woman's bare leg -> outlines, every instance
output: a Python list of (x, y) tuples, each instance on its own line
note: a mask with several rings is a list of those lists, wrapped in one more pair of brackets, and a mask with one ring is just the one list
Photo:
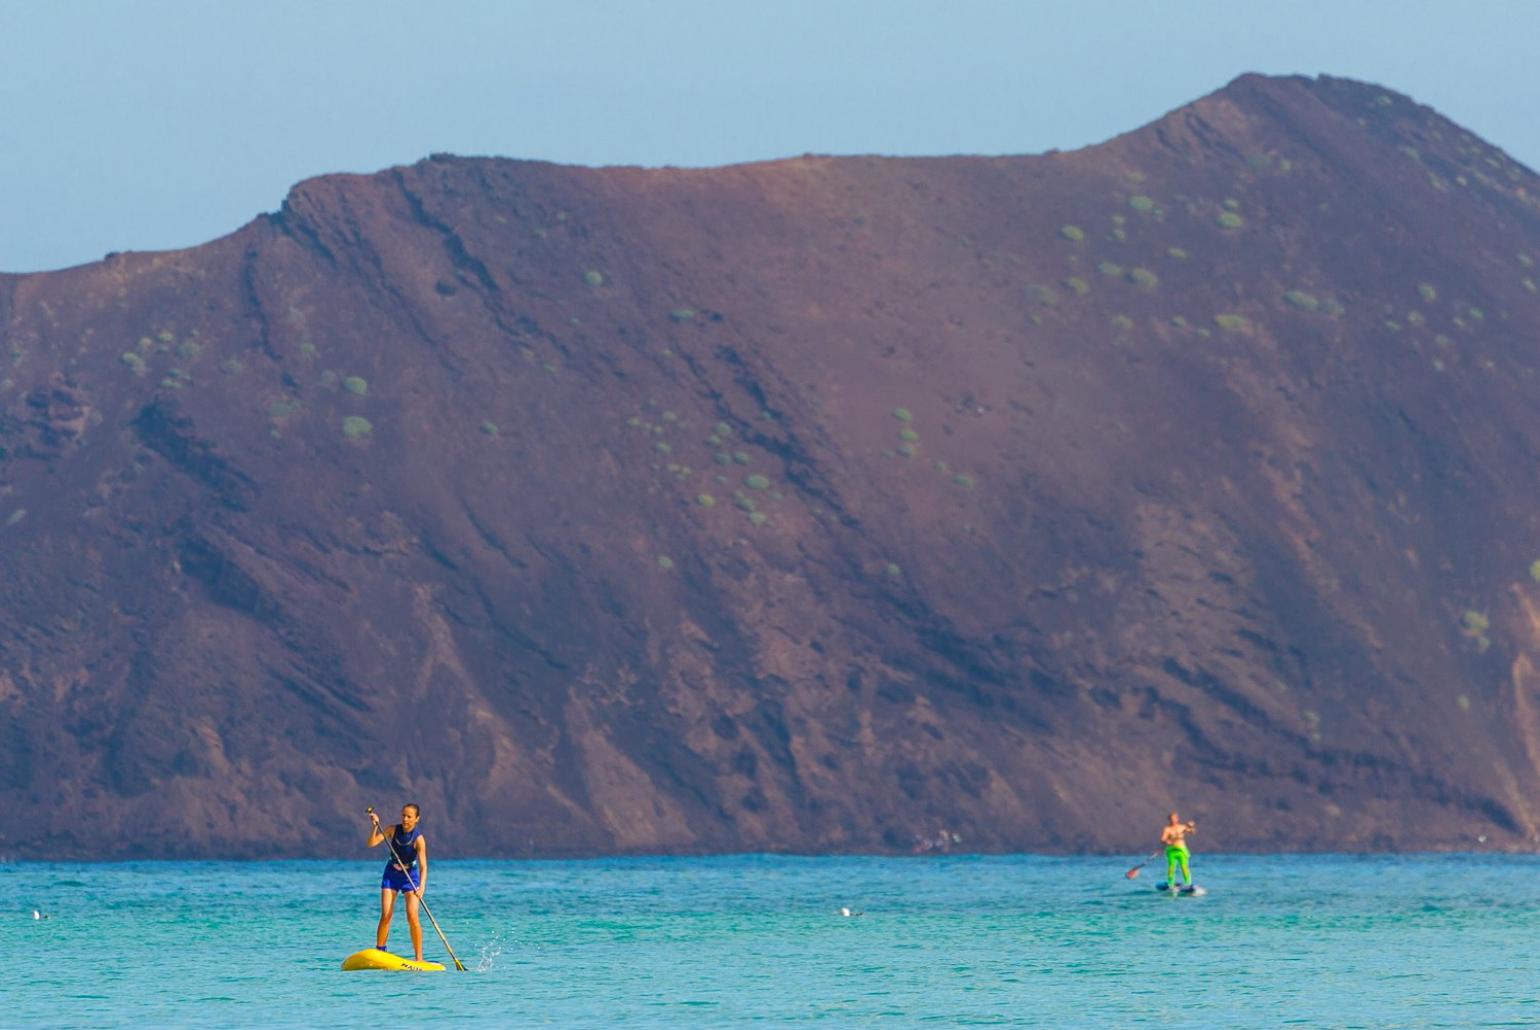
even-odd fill
[[(395, 897), (395, 892), (388, 889), (381, 889), (381, 914), (377, 929), (377, 948), (383, 950), (386, 945), (393, 909)], [(417, 949), (420, 953), (420, 944)]]
[(406, 895), (407, 906), (406, 911), (416, 961), (423, 961), (422, 948), (422, 930), (419, 918), (419, 896), (409, 891)]

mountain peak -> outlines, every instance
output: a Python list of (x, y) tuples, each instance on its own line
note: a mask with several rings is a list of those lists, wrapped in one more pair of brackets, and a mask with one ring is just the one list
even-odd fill
[(1527, 848), (1540, 830), (1535, 611), (1537, 411), (1540, 227), (1533, 174), (1401, 95), (1346, 79), (1249, 76), (1106, 144), (1052, 157), (897, 159), (812, 157), (719, 169), (598, 169), (436, 155), (413, 166), (299, 183), (277, 214), (200, 248), (0, 281), (6, 368), (0, 387), (0, 648), (0, 801), (14, 817), (8, 849), (25, 856), (343, 854), (362, 806), (395, 796), (421, 801), (440, 848), (465, 855), (735, 850), (1090, 849), (1132, 847), (1178, 799), (1229, 848), (1463, 847), (1479, 831), (1500, 847)]

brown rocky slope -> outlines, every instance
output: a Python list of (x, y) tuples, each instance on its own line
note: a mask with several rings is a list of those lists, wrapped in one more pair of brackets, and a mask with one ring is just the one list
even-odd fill
[(296, 186), (281, 210), (209, 245), (0, 280), (0, 801), (8, 815), (0, 852), (21, 857), (336, 855), (357, 848), (363, 807), (420, 799), (440, 854), (904, 849), (946, 827), (966, 850), (1137, 848), (1173, 802), (1201, 817), (1207, 848), (1531, 847), (1540, 826), (1540, 362), (1540, 178), (1422, 106), (1348, 80), (1248, 77), (1141, 130), (1074, 154), (924, 160), (816, 157), (710, 170), (592, 169), (441, 157), (371, 176), (330, 176)]

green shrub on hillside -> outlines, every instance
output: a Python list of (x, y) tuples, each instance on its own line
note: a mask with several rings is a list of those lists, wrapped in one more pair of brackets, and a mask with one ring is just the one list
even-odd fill
[(1049, 287), (1038, 284), (1034, 284), (1027, 287), (1025, 293), (1029, 302), (1046, 306), (1055, 306), (1058, 301), (1057, 294)]
[(1142, 195), (1134, 195), (1128, 202), (1130, 207), (1141, 213), (1147, 213), (1154, 210), (1156, 205), (1152, 198)]
[(1089, 285), (1084, 279), (1077, 277), (1070, 277), (1062, 280), (1062, 285), (1067, 289), (1078, 296), (1083, 296), (1091, 291)]
[(1084, 240), (1084, 233), (1082, 229), (1074, 225), (1065, 225), (1060, 228), (1059, 235), (1065, 239), (1074, 242), (1079, 242)]
[(1417, 288), (1419, 294), (1425, 303), (1433, 303), (1437, 298), (1437, 290), (1434, 285), (1427, 283), (1421, 283)]
[(1215, 322), (1224, 330), (1229, 332), (1244, 333), (1251, 329), (1251, 322), (1246, 318), (1238, 314), (1230, 313), (1215, 315)]
[(1466, 610), (1463, 614), (1461, 620), (1463, 634), (1476, 642), (1479, 651), (1484, 653), (1491, 646), (1491, 641), (1486, 632), (1490, 627), (1490, 622), (1487, 614), (1473, 610)]
[(1320, 303), (1316, 297), (1304, 291), (1297, 289), (1292, 289), (1285, 292), (1284, 299), (1294, 307), (1307, 311), (1313, 312), (1319, 309)]
[(1238, 229), (1244, 226), (1244, 219), (1238, 214), (1232, 211), (1224, 211), (1218, 215), (1216, 222), (1221, 228), (1228, 229)]
[(355, 395), (362, 396), (366, 395), (368, 391), (368, 385), (366, 380), (358, 376), (349, 376), (342, 379), (342, 384), (345, 390)]
[(145, 374), (147, 367), (146, 363), (141, 356), (137, 353), (130, 351), (122, 354), (120, 359), (125, 366), (136, 376), (141, 376)]
[(592, 287), (597, 287), (603, 285), (605, 281), (604, 275), (597, 270), (591, 269), (584, 272), (583, 278), (586, 284)]
[(902, 407), (894, 409), (892, 413), (894, 418), (905, 423), (912, 421), (912, 415), (908, 409)]
[(1130, 270), (1127, 274), (1127, 280), (1139, 287), (1148, 289), (1156, 286), (1159, 278), (1151, 271), (1144, 268), (1137, 267)]
[(357, 439), (369, 436), (372, 432), (373, 427), (369, 420), (359, 416), (348, 416), (342, 420), (342, 429), (345, 436), (350, 439)]

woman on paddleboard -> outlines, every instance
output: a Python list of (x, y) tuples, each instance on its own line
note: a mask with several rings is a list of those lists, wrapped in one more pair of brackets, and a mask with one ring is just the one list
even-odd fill
[(1185, 841), (1185, 836), (1189, 833), (1195, 832), (1195, 822), (1189, 821), (1184, 823), (1180, 819), (1177, 812), (1173, 810), (1169, 815), (1168, 824), (1162, 829), (1160, 840), (1165, 847), (1168, 869), (1166, 884), (1170, 890), (1177, 890), (1176, 872), (1179, 865), (1185, 887), (1191, 887), (1192, 880), (1189, 868), (1190, 853)]
[(366, 846), (372, 848), (388, 840), (390, 857), (381, 880), (381, 914), (377, 929), (377, 949), (385, 950), (397, 893), (406, 894), (406, 911), (415, 959), (422, 962), (422, 933), (419, 917), (419, 904), (426, 887), (428, 863), (425, 837), (419, 828), (420, 808), (413, 802), (403, 806), (400, 822), (382, 830), (378, 815), (370, 810), (371, 830)]

